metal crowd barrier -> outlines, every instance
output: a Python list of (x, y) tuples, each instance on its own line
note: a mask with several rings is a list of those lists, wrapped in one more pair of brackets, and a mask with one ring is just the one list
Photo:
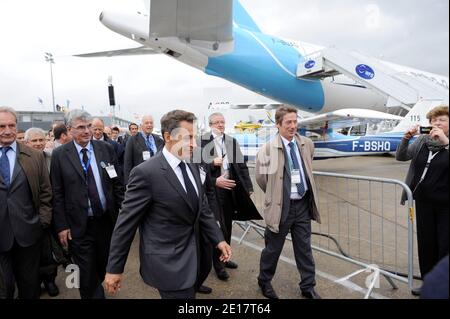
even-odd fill
[[(414, 205), (412, 193), (408, 186), (403, 182), (391, 179), (357, 176), (320, 172), (314, 172), (315, 180), (319, 199), (319, 210), (323, 224), (312, 223), (312, 246), (314, 250), (359, 266), (361, 269), (341, 279), (344, 281), (365, 271), (372, 271), (373, 275), (365, 297), (369, 298), (380, 276), (384, 277), (395, 290), (397, 287), (393, 280), (408, 284), (409, 289), (413, 289), (414, 279), (419, 277), (414, 272), (417, 257), (414, 247), (415, 234), (414, 229)], [(234, 222), (244, 230), (238, 242), (241, 243), (251, 230), (255, 231), (264, 238), (264, 225), (251, 222)], [(255, 185), (255, 192), (253, 200), (260, 211), (263, 206), (265, 194)], [(400, 200), (403, 189), (407, 193), (407, 201), (404, 207), (400, 205)], [(290, 234), (286, 239), (291, 240)]]

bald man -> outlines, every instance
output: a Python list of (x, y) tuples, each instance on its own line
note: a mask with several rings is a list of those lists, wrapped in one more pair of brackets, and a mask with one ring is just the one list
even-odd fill
[(121, 181), (123, 184), (123, 172), (124, 150), (123, 146), (116, 142), (112, 140), (109, 136), (107, 132), (111, 132), (110, 131), (109, 127), (105, 127), (103, 120), (99, 118), (94, 118), (92, 121), (92, 140), (101, 141), (108, 143), (113, 146), (115, 152), (118, 160), (118, 166), (116, 169), (117, 174), (118, 174)]
[(124, 159), (124, 181), (126, 185), (128, 182), (128, 178), (132, 169), (136, 166), (146, 161), (161, 151), (164, 146), (164, 142), (159, 136), (152, 134), (154, 126), (153, 116), (147, 115), (142, 118), (141, 125), (141, 132), (131, 137), (127, 140)]

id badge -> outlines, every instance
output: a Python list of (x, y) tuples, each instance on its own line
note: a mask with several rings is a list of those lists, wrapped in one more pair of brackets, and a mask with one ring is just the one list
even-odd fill
[(106, 167), (106, 170), (108, 174), (111, 179), (116, 178), (118, 176), (114, 166), (112, 165)]
[(200, 172), (201, 182), (202, 186), (205, 182), (206, 180), (206, 173), (201, 167)]
[(300, 170), (296, 169), (291, 171), (291, 183), (294, 184), (299, 184), (301, 183)]
[(151, 157), (151, 155), (149, 151), (143, 151), (143, 160), (146, 161), (150, 159)]

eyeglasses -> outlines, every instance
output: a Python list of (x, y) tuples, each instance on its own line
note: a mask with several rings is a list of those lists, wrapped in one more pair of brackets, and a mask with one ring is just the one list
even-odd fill
[(81, 131), (85, 131), (86, 129), (90, 130), (92, 129), (92, 125), (90, 124), (88, 125), (81, 125), (76, 127), (72, 127), (76, 130)]
[(225, 121), (216, 121), (214, 122), (209, 123), (212, 125), (219, 125), (220, 124), (225, 125)]

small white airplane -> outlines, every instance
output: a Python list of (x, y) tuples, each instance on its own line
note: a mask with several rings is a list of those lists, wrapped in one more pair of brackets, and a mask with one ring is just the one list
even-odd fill
[(196, 68), (210, 75), (220, 77), (281, 103), (291, 105), (307, 112), (324, 114), (342, 109), (366, 109), (400, 115), (405, 115), (418, 103), (441, 101), (448, 104), (449, 90), (449, 82), (447, 77), (393, 64), (370, 57), (358, 52), (348, 52), (335, 48), (326, 48), (308, 43), (288, 40), (264, 34), (238, 0), (146, 0), (146, 12), (134, 12), (130, 13), (105, 11), (100, 14), (100, 21), (109, 29), (137, 42), (140, 46), (136, 48), (76, 55), (82, 57), (105, 57), (150, 54), (163, 54)]
[[(299, 119), (299, 134), (310, 137), (314, 142), (315, 150), (314, 159), (318, 160), (330, 158), (390, 154), (394, 154), (406, 131), (413, 126), (417, 125), (424, 126), (430, 126), (425, 116), (434, 106), (438, 106), (442, 103), (438, 100), (431, 106), (426, 101), (416, 104), (413, 108), (405, 117), (396, 116), (370, 110), (341, 110), (325, 114)], [(275, 124), (271, 127), (259, 129), (256, 133), (236, 133), (231, 135), (237, 139), (247, 160), (254, 160), (259, 149), (276, 135), (277, 131)], [(364, 127), (363, 132), (359, 131), (352, 133), (350, 129), (347, 135), (336, 132), (342, 128), (348, 128), (352, 126)]]

